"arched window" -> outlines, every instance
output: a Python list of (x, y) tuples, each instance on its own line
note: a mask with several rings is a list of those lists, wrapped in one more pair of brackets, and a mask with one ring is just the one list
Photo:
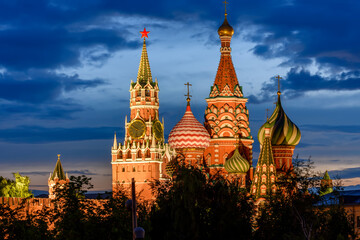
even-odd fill
[(136, 170), (135, 166), (133, 166), (133, 170), (131, 171), (135, 172)]
[(266, 186), (264, 185), (261, 186), (261, 192), (260, 190), (261, 194), (261, 195), (265, 195), (266, 193)]
[(140, 88), (137, 92), (137, 96), (140, 97), (141, 97), (141, 90)]
[(275, 176), (273, 174), (271, 177), (271, 183), (274, 183), (275, 181)]
[(150, 90), (147, 88), (145, 91), (145, 96), (148, 97), (150, 96)]
[(125, 167), (122, 167), (122, 172), (125, 172)]
[(262, 175), (262, 183), (266, 183), (266, 175)]

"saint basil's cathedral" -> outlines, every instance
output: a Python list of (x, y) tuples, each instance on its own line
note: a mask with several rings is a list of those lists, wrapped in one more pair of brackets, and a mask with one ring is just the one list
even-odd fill
[[(125, 134), (123, 143), (118, 143), (116, 135), (111, 149), (112, 159), (112, 184), (114, 193), (119, 187), (128, 187), (131, 183), (131, 178), (135, 179), (137, 191), (141, 193), (144, 198), (151, 198), (151, 189), (149, 183), (155, 180), (170, 181), (173, 171), (173, 161), (181, 156), (183, 162), (195, 166), (204, 166), (211, 172), (220, 171), (226, 178), (239, 180), (240, 186), (244, 187), (249, 184), (251, 194), (260, 200), (276, 191), (276, 177), (283, 172), (292, 169), (292, 159), (295, 146), (299, 143), (301, 136), (300, 130), (289, 118), (282, 107), (280, 86), (277, 93), (277, 101), (275, 110), (258, 131), (258, 139), (260, 143), (260, 153), (256, 168), (253, 167), (253, 145), (254, 141), (249, 126), (249, 112), (246, 106), (248, 99), (243, 96), (242, 88), (239, 84), (231, 56), (231, 38), (235, 32), (227, 20), (227, 13), (223, 22), (218, 31), (221, 43), (220, 52), (220, 60), (214, 83), (211, 87), (209, 96), (206, 100), (207, 105), (204, 124), (200, 123), (194, 116), (191, 110), (190, 95), (188, 90), (186, 110), (182, 118), (170, 132), (167, 144), (164, 137), (164, 121), (159, 114), (159, 88), (157, 79), (153, 80), (146, 46), (146, 40), (149, 32), (145, 30), (141, 32), (143, 40), (143, 46), (137, 78), (135, 82), (130, 81), (130, 119), (125, 118)], [(188, 89), (191, 84), (187, 83)]]

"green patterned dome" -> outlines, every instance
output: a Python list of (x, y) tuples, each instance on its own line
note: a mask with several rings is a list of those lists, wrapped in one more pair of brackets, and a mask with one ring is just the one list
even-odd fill
[(299, 142), (301, 138), (301, 133), (299, 129), (289, 118), (286, 114), (282, 107), (280, 97), (280, 92), (278, 92), (278, 99), (275, 110), (271, 116), (268, 120), (269, 121), (260, 127), (258, 134), (258, 140), (262, 146), (265, 134), (265, 125), (268, 124), (271, 128), (271, 145), (279, 145), (296, 146)]
[(249, 171), (250, 165), (248, 161), (244, 158), (242, 157), (237, 148), (236, 148), (234, 153), (233, 156), (226, 160), (224, 166), (225, 170), (229, 173), (245, 173)]
[(172, 160), (168, 162), (165, 167), (165, 170), (168, 176), (169, 175), (171, 177), (173, 176), (174, 172), (175, 172), (177, 167), (176, 164), (176, 160)]

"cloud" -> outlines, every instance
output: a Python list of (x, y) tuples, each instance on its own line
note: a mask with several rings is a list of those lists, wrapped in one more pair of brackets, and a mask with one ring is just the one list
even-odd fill
[[(308, 71), (302, 68), (291, 68), (285, 77), (280, 80), (282, 93), (284, 93), (282, 97), (290, 98), (294, 98), (302, 96), (307, 92), (312, 91), (326, 90), (335, 91), (352, 91), (360, 89), (360, 71), (353, 71), (344, 73), (336, 74), (331, 75), (331, 77), (323, 77), (319, 74), (312, 74)], [(265, 82), (262, 87), (259, 96), (251, 95), (249, 97), (249, 102), (257, 104), (269, 101), (276, 98), (275, 97), (277, 86), (277, 80), (275, 77), (271, 77), (269, 82)]]
[(360, 167), (357, 167), (353, 168), (346, 168), (342, 170), (338, 170), (328, 171), (329, 175), (332, 177), (338, 176), (342, 179), (347, 179), (352, 178), (359, 177), (360, 169)]
[[(93, 140), (112, 139), (114, 132), (114, 130), (118, 130), (118, 127), (93, 127), (71, 128), (48, 128), (37, 126), (19, 126), (15, 128), (0, 129), (0, 141), (14, 143), (29, 143), (34, 144), (56, 142), (79, 141), (89, 140)], [(122, 127), (118, 133), (119, 137), (124, 135), (123, 129)]]
[(53, 72), (45, 71), (31, 71), (27, 72), (6, 72), (0, 75), (0, 99), (5, 99), (5, 100), (30, 103), (40, 103), (53, 101), (59, 98), (62, 93), (72, 91), (96, 87), (105, 84), (105, 81), (101, 79), (84, 80), (79, 78), (76, 74), (71, 76), (63, 74), (57, 74)]

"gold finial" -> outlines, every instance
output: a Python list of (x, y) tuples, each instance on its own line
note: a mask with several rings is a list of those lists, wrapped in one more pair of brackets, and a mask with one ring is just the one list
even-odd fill
[(190, 95), (190, 91), (189, 87), (192, 86), (188, 81), (186, 84), (183, 84), (187, 86), (187, 94), (183, 95), (186, 96), (187, 96), (187, 101), (190, 102), (190, 97), (192, 97), (192, 95)]
[(275, 77), (278, 81), (278, 90), (277, 94), (280, 95), (281, 95), (280, 86), (280, 79), (282, 79), (282, 77), (280, 77), (279, 75)]
[(62, 155), (58, 154), (57, 153), (58, 159), (59, 160), (60, 160), (60, 156)]
[(268, 122), (269, 119), (269, 109), (267, 107), (266, 112), (266, 118)]
[(223, 2), (225, 6), (225, 18), (227, 15), (227, 4), (229, 4), (226, 0)]

